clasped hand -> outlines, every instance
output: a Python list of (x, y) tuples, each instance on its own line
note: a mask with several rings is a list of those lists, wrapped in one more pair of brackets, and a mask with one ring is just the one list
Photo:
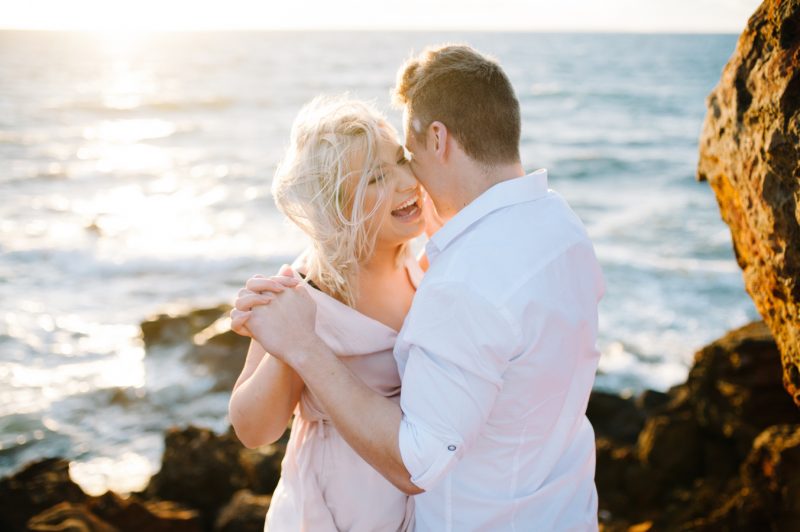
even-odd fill
[(262, 345), (267, 352), (291, 364), (292, 358), (303, 352), (303, 348), (315, 334), (316, 305), (304, 286), (302, 286), (289, 266), (284, 265), (277, 276), (267, 277), (256, 275), (247, 280), (245, 287), (238, 294), (231, 312), (231, 329), (238, 334), (251, 337)]

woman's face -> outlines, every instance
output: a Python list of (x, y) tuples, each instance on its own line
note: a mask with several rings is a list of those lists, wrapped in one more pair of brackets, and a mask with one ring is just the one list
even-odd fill
[[(373, 168), (365, 191), (363, 209), (364, 213), (376, 212), (365, 221), (368, 234), (376, 234), (376, 249), (398, 246), (418, 236), (423, 232), (425, 225), (422, 207), (423, 203), (423, 190), (410, 168), (403, 147), (389, 130), (384, 129), (378, 144), (378, 168)], [(352, 179), (357, 180), (363, 173), (363, 153), (353, 161), (353, 169), (358, 169)]]

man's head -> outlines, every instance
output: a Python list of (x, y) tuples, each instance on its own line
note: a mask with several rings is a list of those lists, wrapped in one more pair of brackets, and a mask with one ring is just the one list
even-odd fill
[[(410, 59), (400, 68), (394, 94), (395, 103), (404, 108), (406, 145), (415, 159), (413, 168), (422, 183), (436, 200), (442, 186), (453, 186), (448, 181), (450, 174), (459, 173), (454, 164), (471, 163), (489, 173), (495, 168), (520, 163), (519, 146), (521, 125), (519, 104), (509, 80), (497, 62), (464, 45), (445, 45), (426, 49), (419, 55)], [(447, 154), (447, 146), (454, 143), (456, 154)]]

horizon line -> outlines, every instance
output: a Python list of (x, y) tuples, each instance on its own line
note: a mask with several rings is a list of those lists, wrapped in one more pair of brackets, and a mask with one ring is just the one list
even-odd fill
[(239, 32), (244, 33), (267, 32), (284, 33), (295, 32), (364, 33), (390, 32), (399, 33), (419, 33), (428, 32), (451, 33), (465, 32), (484, 33), (530, 33), (553, 34), (652, 34), (675, 35), (739, 35), (742, 31), (730, 30), (700, 29), (696, 30), (690, 29), (618, 29), (570, 28), (554, 29), (532, 28), (517, 28), (507, 29), (466, 27), (460, 28), (395, 28), (391, 27), (361, 28), (278, 27), (206, 28), (110, 28), (106, 29), (86, 28), (50, 28), (28, 27), (0, 27), (0, 31), (5, 32), (17, 31), (22, 32), (43, 32), (102, 34), (113, 32), (144, 34), (175, 33), (208, 33)]

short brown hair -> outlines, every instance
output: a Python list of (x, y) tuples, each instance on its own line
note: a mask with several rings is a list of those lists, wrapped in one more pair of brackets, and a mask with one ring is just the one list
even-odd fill
[(479, 53), (468, 45), (444, 45), (425, 49), (420, 55), (410, 59), (400, 68), (393, 96), (396, 104), (406, 107), (412, 124), (418, 121), (422, 129), (413, 133), (419, 140), (424, 141), (427, 128), (434, 121), (441, 121), (457, 140), (467, 155), (482, 164), (490, 165), (518, 162), (521, 125), (519, 104), (510, 81), (497, 62)]

